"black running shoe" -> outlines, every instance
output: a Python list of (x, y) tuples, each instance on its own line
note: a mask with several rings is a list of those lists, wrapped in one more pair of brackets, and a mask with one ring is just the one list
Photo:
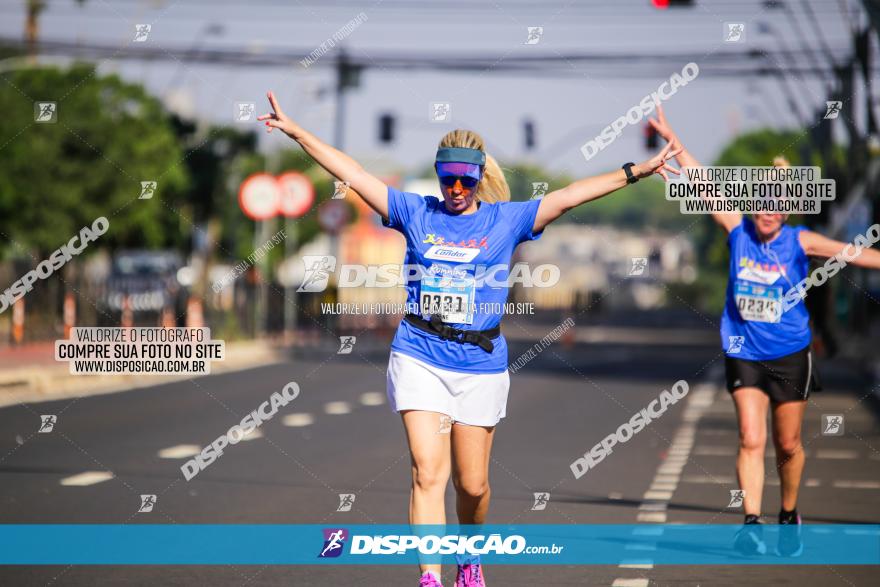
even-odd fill
[(734, 548), (741, 554), (748, 556), (762, 555), (766, 553), (767, 549), (766, 544), (763, 539), (763, 527), (758, 516), (754, 515), (748, 515), (741, 530), (737, 532), (734, 541)]
[(783, 557), (797, 557), (801, 555), (803, 551), (803, 544), (801, 534), (802, 521), (800, 515), (795, 511), (788, 515), (780, 511), (779, 522), (780, 526), (777, 547), (777, 555)]

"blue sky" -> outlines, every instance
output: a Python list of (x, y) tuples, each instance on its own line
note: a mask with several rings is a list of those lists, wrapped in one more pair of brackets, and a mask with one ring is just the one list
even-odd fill
[[(556, 56), (579, 52), (610, 54), (677, 54), (692, 51), (700, 55), (732, 51), (802, 49), (804, 44), (817, 52), (821, 46), (797, 2), (789, 1), (798, 18), (756, 0), (700, 2), (688, 9), (657, 11), (648, 0), (589, 2), (501, 0), (479, 3), (452, 0), (442, 4), (409, 0), (343, 1), (338, 2), (263, 0), (240, 3), (199, 0), (87, 0), (82, 8), (72, 0), (53, 0), (41, 18), (41, 38), (121, 46), (132, 40), (135, 22), (153, 25), (148, 42), (169, 52), (168, 62), (105, 62), (100, 69), (146, 85), (150, 91), (208, 120), (231, 122), (234, 102), (255, 100), (259, 112), (266, 111), (265, 90), (273, 88), (290, 116), (326, 141), (333, 141), (332, 61), (339, 44), (307, 69), (294, 60), (289, 67), (239, 67), (177, 63), (170, 57), (176, 49), (192, 47), (299, 50), (304, 57), (361, 12), (367, 17), (343, 42), (348, 51), (371, 64), (380, 54), (497, 55), (501, 61), (517, 57)], [(345, 151), (377, 174), (399, 167), (410, 170), (431, 162), (439, 138), (453, 127), (471, 128), (483, 134), (491, 153), (506, 162), (530, 160), (577, 177), (598, 173), (645, 157), (641, 126), (628, 126), (613, 144), (586, 162), (579, 148), (686, 64), (674, 57), (655, 66), (656, 72), (632, 78), (626, 63), (617, 77), (577, 63), (566, 66), (568, 77), (508, 75), (493, 68), (478, 72), (398, 71), (372, 67), (362, 74), (361, 86), (348, 94)], [(709, 162), (736, 134), (764, 126), (791, 128), (795, 124), (775, 80), (732, 75), (725, 77), (700, 76), (665, 103), (668, 116), (690, 149), (700, 158)], [(843, 52), (848, 46), (845, 18), (835, 0), (810, 0), (828, 46)], [(23, 1), (0, 5), (0, 37), (21, 39), (24, 20)], [(804, 109), (824, 103), (825, 93), (815, 78), (791, 81)], [(390, 148), (378, 144), (377, 118), (386, 111), (398, 117), (398, 140)], [(431, 101), (451, 103), (452, 124), (431, 123), (428, 116)], [(523, 149), (522, 120), (528, 116), (536, 124), (538, 149), (530, 154)], [(745, 22), (747, 35), (742, 43), (724, 43), (722, 36), (725, 22)], [(265, 150), (289, 145), (275, 132), (260, 141)], [(525, 45), (528, 26), (544, 27), (540, 43)], [(222, 33), (204, 34), (213, 24), (222, 25)]]

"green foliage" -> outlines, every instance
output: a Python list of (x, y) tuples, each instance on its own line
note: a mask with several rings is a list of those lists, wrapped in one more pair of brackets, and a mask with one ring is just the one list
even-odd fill
[(739, 136), (724, 149), (716, 160), (715, 165), (720, 166), (768, 166), (772, 165), (773, 158), (780, 155), (785, 157), (793, 166), (814, 164), (818, 163), (802, 162), (801, 158), (802, 146), (809, 141), (806, 132), (778, 131), (763, 129)]
[[(99, 76), (92, 65), (78, 64), (69, 69), (39, 68), (2, 73), (5, 82), (0, 87), (0, 150), (0, 230), (5, 234), (4, 245), (11, 240), (25, 248), (44, 253), (55, 249), (100, 215), (108, 217), (111, 229), (101, 239), (102, 246), (143, 247), (178, 246), (183, 237), (176, 211), (190, 182), (179, 143), (162, 105), (139, 85), (124, 83), (117, 75)], [(57, 123), (50, 124), (34, 122), (34, 102), (57, 102)], [(151, 199), (139, 200), (141, 181), (158, 180), (157, 194)], [(5, 253), (23, 254), (15, 247), (6, 247)]]

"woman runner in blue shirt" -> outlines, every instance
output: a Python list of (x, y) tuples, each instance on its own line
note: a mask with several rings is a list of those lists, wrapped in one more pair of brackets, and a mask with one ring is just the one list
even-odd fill
[[(272, 129), (278, 127), (333, 176), (345, 182), (391, 227), (406, 236), (407, 306), (415, 310), (405, 316), (394, 338), (387, 373), (388, 396), (393, 409), (401, 413), (411, 455), (412, 475), (409, 518), (410, 524), (445, 524), (444, 494), (451, 472), (456, 491), (458, 521), (462, 524), (484, 524), (490, 496), (488, 472), (495, 426), (504, 416), (509, 385), (507, 346), (499, 327), (508, 291), (507, 282), (511, 257), (518, 243), (538, 239), (546, 226), (574, 207), (606, 195), (653, 174), (678, 173), (665, 162), (677, 153), (668, 145), (649, 161), (625, 164), (621, 170), (580, 180), (537, 200), (511, 203), (508, 185), (497, 162), (485, 152), (483, 139), (473, 131), (457, 130), (447, 133), (440, 142), (435, 165), (444, 199), (400, 191), (381, 182), (345, 154), (319, 140), (283, 113), (271, 91), (268, 96), (273, 112), (259, 117)], [(465, 587), (485, 585), (478, 558), (460, 559), (455, 585)], [(421, 565), (421, 587), (440, 586), (440, 565)], [(412, 267), (418, 268), (417, 276), (409, 274)]]
[[(759, 213), (750, 218), (738, 213), (714, 213), (713, 218), (727, 233), (730, 252), (729, 278), (721, 328), (722, 346), (725, 350), (726, 382), (736, 407), (740, 440), (736, 466), (739, 485), (744, 492), (744, 527), (737, 536), (736, 547), (745, 554), (763, 554), (766, 550), (760, 526), (761, 505), (764, 480), (764, 455), (767, 437), (766, 423), (769, 409), (772, 416), (772, 433), (781, 485), (781, 509), (778, 520), (789, 528), (779, 534), (778, 555), (797, 556), (803, 551), (800, 536), (801, 518), (797, 511), (798, 492), (805, 460), (801, 442), (801, 427), (810, 391), (817, 389), (812, 355), (810, 350), (811, 336), (808, 311), (802, 299), (788, 309), (784, 304), (790, 296), (784, 295), (808, 276), (810, 257), (843, 259), (847, 264), (876, 269), (880, 268), (880, 252), (858, 243), (854, 245), (832, 240), (800, 226), (786, 224), (788, 215)], [(684, 147), (667, 122), (661, 107), (657, 107), (657, 119), (648, 120), (662, 137), (679, 150), (677, 160), (681, 167), (700, 167), (699, 163)], [(780, 157), (773, 164), (778, 167), (787, 167), (789, 163)]]

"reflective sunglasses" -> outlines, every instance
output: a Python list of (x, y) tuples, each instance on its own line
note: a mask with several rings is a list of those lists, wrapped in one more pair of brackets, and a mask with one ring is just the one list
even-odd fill
[(467, 176), (462, 176), (448, 175), (446, 176), (441, 176), (439, 179), (442, 185), (448, 187), (454, 187), (456, 181), (460, 181), (463, 188), (473, 189), (479, 182), (478, 178)]

